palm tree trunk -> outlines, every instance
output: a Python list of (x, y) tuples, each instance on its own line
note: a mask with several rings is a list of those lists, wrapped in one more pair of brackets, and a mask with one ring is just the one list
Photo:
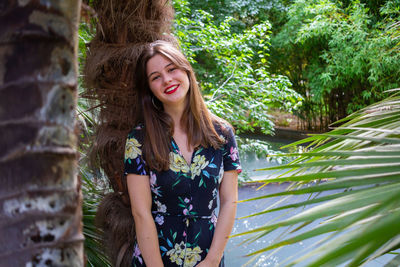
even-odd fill
[(27, 0), (9, 0), (0, 2), (0, 166), (0, 261), (2, 266), (83, 266), (83, 239), (81, 223), (81, 199), (80, 184), (77, 177), (77, 161), (75, 119), (77, 76), (77, 33), (80, 5), (80, 0), (49, 1)]

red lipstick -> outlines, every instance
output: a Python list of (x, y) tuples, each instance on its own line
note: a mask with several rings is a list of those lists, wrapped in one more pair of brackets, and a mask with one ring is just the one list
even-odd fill
[(180, 85), (178, 84), (174, 84), (176, 85), (172, 85), (166, 88), (164, 92), (166, 94), (174, 94), (172, 93), (176, 92)]

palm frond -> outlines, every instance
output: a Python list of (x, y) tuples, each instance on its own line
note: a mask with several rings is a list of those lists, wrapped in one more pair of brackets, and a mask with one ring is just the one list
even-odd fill
[(100, 201), (104, 194), (104, 186), (101, 186), (100, 183), (95, 183), (90, 176), (84, 167), (80, 165), (80, 175), (82, 182), (82, 188), (84, 199), (82, 207), (83, 215), (83, 232), (85, 237), (85, 241), (84, 245), (85, 249), (85, 253), (87, 258), (87, 265), (92, 267), (99, 266), (111, 266), (111, 264), (105, 253), (103, 249), (104, 247), (102, 243), (103, 239), (100, 230), (95, 223), (95, 218), (98, 205)]
[[(274, 182), (291, 182), (296, 184), (286, 191), (267, 195), (247, 200), (248, 201), (271, 197), (313, 194), (303, 202), (271, 208), (245, 217), (256, 216), (269, 212), (302, 208), (301, 213), (237, 235), (257, 234), (247, 240), (255, 240), (281, 228), (289, 228), (286, 234), (272, 244), (248, 255), (253, 255), (282, 247), (315, 237), (323, 238), (318, 246), (288, 263), (291, 265), (306, 261), (308, 266), (334, 266), (345, 263), (351, 266), (358, 266), (399, 248), (400, 242), (400, 103), (399, 90), (395, 90), (393, 95), (382, 101), (368, 107), (340, 121), (341, 125), (328, 133), (313, 135), (292, 145), (308, 145), (310, 151), (303, 153), (294, 153), (286, 154), (287, 157), (297, 156), (297, 158), (287, 165), (270, 167), (262, 170), (282, 170), (275, 177), (262, 180), (266, 184)], [(399, 255), (389, 262), (388, 266), (399, 261)], [(314, 222), (312, 229), (303, 227)]]

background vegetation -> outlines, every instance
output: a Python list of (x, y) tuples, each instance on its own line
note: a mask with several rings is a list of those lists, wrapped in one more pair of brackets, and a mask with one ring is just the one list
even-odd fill
[(295, 1), (288, 6), (288, 12), (284, 13), (284, 23), (277, 22), (275, 33), (271, 41), (274, 56), (271, 60), (271, 69), (275, 72), (287, 75), (292, 83), (294, 89), (304, 97), (304, 104), (299, 115), (305, 119), (307, 129), (326, 129), (327, 125), (348, 115), (366, 106), (384, 98), (384, 90), (399, 87), (399, 53), (393, 49), (396, 42), (391, 35), (391, 27), (399, 18), (399, 1)]
[(279, 108), (289, 111), (294, 110), (300, 106), (302, 97), (291, 89), (291, 84), (286, 76), (278, 75), (271, 75), (268, 69), (269, 47), (271, 25), (267, 20), (261, 21), (248, 27), (234, 27), (242, 22), (233, 16), (225, 15), (216, 16), (206, 10), (193, 8), (187, 0), (175, 0), (174, 5), (176, 14), (174, 32), (186, 54), (190, 59), (201, 83), (208, 106), (216, 114), (230, 121), (240, 131), (253, 131), (256, 127), (266, 134), (271, 134), (274, 126), (268, 114), (268, 109), (272, 107)]
[(245, 0), (215, 1), (194, 1), (189, 1), (190, 11), (199, 10), (213, 14), (213, 23), (221, 23), (232, 16), (230, 23), (232, 32), (239, 33), (267, 23), (270, 27), (268, 51), (271, 55), (265, 63), (269, 66), (269, 73), (288, 77), (292, 88), (304, 98), (302, 107), (297, 113), (305, 122), (302, 128), (310, 130), (326, 130), (329, 124), (383, 98), (384, 90), (399, 87), (399, 53), (392, 49), (396, 42), (392, 37), (393, 24), (399, 21), (400, 4), (398, 0), (388, 1), (349, 1), (325, 0), (269, 1), (265, 0), (249, 1)]

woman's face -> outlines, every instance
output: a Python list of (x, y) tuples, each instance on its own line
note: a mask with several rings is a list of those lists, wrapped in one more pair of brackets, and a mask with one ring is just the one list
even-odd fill
[(147, 63), (146, 69), (148, 80), (149, 86), (155, 97), (160, 100), (163, 104), (165, 108), (171, 107), (175, 108), (180, 106), (184, 107), (185, 103), (186, 96), (188, 92), (189, 88), (189, 79), (187, 74), (184, 70), (180, 69), (173, 63), (168, 59), (162, 55), (156, 54)]

